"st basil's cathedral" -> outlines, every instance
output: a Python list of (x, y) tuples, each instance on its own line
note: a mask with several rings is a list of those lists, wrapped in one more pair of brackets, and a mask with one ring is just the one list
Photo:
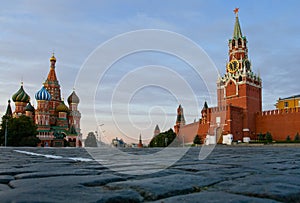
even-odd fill
[(50, 70), (46, 80), (40, 90), (36, 92), (35, 97), (38, 106), (34, 108), (30, 101), (30, 96), (25, 91), (22, 82), (20, 89), (11, 97), (15, 105), (15, 111), (12, 112), (10, 103), (12, 102), (9, 99), (6, 114), (8, 116), (17, 117), (24, 115), (32, 118), (37, 127), (37, 136), (41, 141), (38, 146), (60, 147), (64, 146), (67, 141), (69, 147), (82, 147), (80, 123), (81, 115), (78, 109), (78, 105), (80, 101), (74, 90), (67, 99), (68, 107), (65, 103), (61, 96), (60, 84), (57, 78), (55, 70), (56, 59), (53, 53), (50, 59)]

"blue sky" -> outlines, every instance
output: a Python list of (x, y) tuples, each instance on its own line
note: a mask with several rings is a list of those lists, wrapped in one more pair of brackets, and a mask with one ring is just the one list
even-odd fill
[[(299, 94), (299, 87), (298, 80), (300, 73), (299, 67), (300, 61), (300, 26), (299, 1), (268, 0), (260, 1), (201, 1), (197, 0), (191, 1), (146, 1), (142, 0), (128, 1), (95, 1), (63, 0), (41, 1), (37, 0), (19, 1), (2, 1), (0, 9), (0, 24), (1, 28), (0, 37), (0, 114), (5, 112), (7, 101), (18, 89), (22, 79), (26, 91), (31, 97), (35, 105), (34, 95), (41, 87), (49, 71), (49, 58), (54, 50), (57, 60), (57, 74), (62, 90), (62, 96), (66, 98), (71, 92), (80, 69), (88, 57), (99, 45), (112, 38), (123, 33), (141, 29), (159, 29), (171, 31), (183, 35), (198, 44), (208, 55), (222, 74), (225, 72), (225, 66), (228, 59), (228, 39), (232, 36), (234, 21), (233, 8), (240, 7), (239, 17), (243, 34), (248, 38), (249, 57), (252, 63), (253, 72), (259, 72), (263, 82), (263, 110), (273, 109), (278, 98)], [(114, 128), (110, 116), (111, 112), (110, 105), (102, 95), (101, 88), (109, 90), (116, 85), (126, 73), (138, 67), (155, 64), (171, 67), (183, 77), (189, 81), (196, 94), (200, 109), (208, 96), (203, 88), (203, 81), (195, 76), (192, 71), (186, 71), (186, 66), (182, 61), (162, 53), (147, 52), (126, 57), (116, 62), (102, 82), (98, 84), (99, 91), (95, 94), (96, 104), (96, 111), (98, 122), (105, 124), (99, 129), (91, 119), (91, 114), (88, 110), (90, 103), (81, 103), (79, 107), (82, 113), (82, 125), (83, 133), (96, 130), (103, 131), (108, 140), (112, 137), (123, 137), (122, 133)], [(155, 87), (148, 87), (137, 92), (132, 99), (128, 108), (133, 112), (131, 118), (136, 127), (128, 131), (136, 139), (140, 133), (146, 138), (151, 139), (155, 125), (159, 123), (161, 130), (166, 130), (174, 125), (178, 101), (168, 91)], [(182, 103), (187, 114), (186, 118), (188, 123), (199, 118), (199, 111), (189, 109), (189, 103)], [(120, 122), (125, 122), (124, 126), (128, 126), (128, 119), (118, 109)], [(208, 106), (214, 106), (216, 101), (211, 101)], [(154, 73), (151, 77), (158, 77)]]

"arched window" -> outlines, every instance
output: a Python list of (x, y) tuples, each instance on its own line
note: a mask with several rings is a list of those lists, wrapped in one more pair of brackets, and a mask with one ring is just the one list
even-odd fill
[(240, 37), (238, 40), (238, 46), (241, 46), (242, 45), (242, 41)]
[(236, 46), (235, 45), (235, 40), (233, 38), (232, 43), (232, 47)]
[(242, 80), (242, 76), (239, 76), (239, 82), (243, 81)]

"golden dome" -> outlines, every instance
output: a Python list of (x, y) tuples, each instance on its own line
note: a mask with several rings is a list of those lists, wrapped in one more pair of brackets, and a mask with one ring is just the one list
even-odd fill
[(56, 61), (56, 59), (54, 55), (54, 53), (53, 53), (50, 59), (50, 63), (52, 61)]
[(56, 107), (56, 111), (59, 112), (64, 112), (68, 113), (69, 112), (69, 108), (65, 105), (64, 101), (60, 101), (62, 102)]

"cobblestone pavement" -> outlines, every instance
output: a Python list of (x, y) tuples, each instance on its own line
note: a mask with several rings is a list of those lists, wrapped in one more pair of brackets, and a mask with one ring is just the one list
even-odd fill
[[(133, 175), (115, 172), (101, 165), (92, 159), (85, 149), (65, 148), (0, 148), (0, 202), (173, 202), (300, 202), (300, 147), (277, 147), (267, 146), (259, 147), (219, 146), (204, 160), (198, 160), (199, 148), (191, 148), (185, 156), (173, 165), (165, 169), (155, 173), (143, 175)], [(160, 149), (124, 149), (129, 153), (153, 153)], [(136, 169), (142, 168), (143, 162)], [(126, 167), (119, 163), (118, 167)]]

